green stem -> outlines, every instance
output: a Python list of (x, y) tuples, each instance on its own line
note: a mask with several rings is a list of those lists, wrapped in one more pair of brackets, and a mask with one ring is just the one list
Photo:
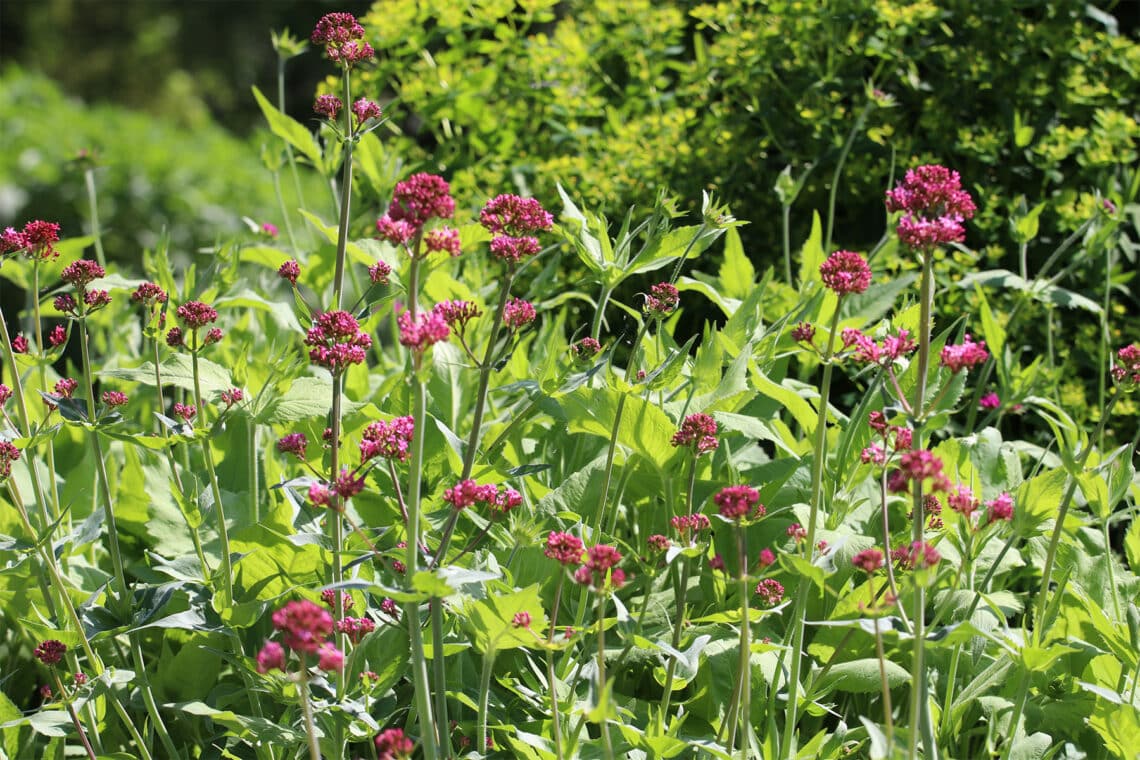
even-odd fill
[(599, 339), (602, 323), (604, 319), (604, 312), (613, 290), (608, 286), (603, 286), (595, 312), (591, 327), (590, 336), (595, 340)]
[(751, 625), (749, 610), (749, 584), (747, 574), (748, 560), (746, 546), (746, 536), (744, 527), (738, 525), (738, 550), (740, 557), (739, 589), (741, 610), (740, 655), (738, 667), (738, 677), (741, 683), (740, 694), (740, 710), (739, 714), (741, 735), (740, 756), (741, 760), (747, 760), (750, 742), (751, 706), (751, 643), (750, 639)]
[(1023, 677), (1018, 692), (1018, 697), (1014, 707), (1010, 725), (1010, 733), (1007, 742), (1003, 748), (1001, 755), (1001, 760), (1009, 760), (1021, 723), (1021, 719), (1028, 697), (1029, 686), (1030, 678), (1027, 672)]
[[(426, 421), (426, 402), (423, 384), (418, 375), (419, 363), (415, 358), (412, 385), (414, 430), (410, 457), (407, 507), (408, 511), (408, 531), (405, 556), (406, 576), (409, 580), (415, 576), (419, 566), (419, 556), (421, 505), (421, 479), (423, 463), (424, 428)], [(409, 601), (405, 607), (405, 614), (408, 624), (411, 648), (416, 705), (419, 715), (421, 741), (425, 760), (437, 760), (436, 730), (446, 731), (446, 726), (437, 726), (433, 718), (432, 702), (426, 662), (424, 655), (419, 605), (417, 601)], [(433, 652), (433, 656), (442, 658), (443, 652)]]
[[(832, 360), (834, 355), (840, 310), (837, 304), (829, 330), (826, 348), (821, 358), (823, 368), (812, 466), (809, 521), (805, 551), (809, 562), (815, 545), (815, 538), (822, 499), (822, 482), (826, 456), (827, 415), (834, 364)], [(803, 645), (806, 623), (807, 599), (812, 587), (811, 580), (804, 576), (798, 584), (792, 625), (794, 626), (791, 653), (791, 668), (788, 681), (789, 694), (785, 714), (785, 723), (781, 738), (780, 757), (790, 757), (795, 743), (795, 728), (797, 720), (799, 683), (803, 657)]]
[(893, 756), (894, 740), (893, 713), (890, 690), (885, 667), (886, 662), (881, 631), (879, 627), (880, 621), (877, 617), (875, 621), (876, 627), (875, 633), (876, 645), (876, 651), (879, 662), (886, 734), (888, 748), (887, 753), (888, 758)]
[(85, 183), (90, 212), (92, 233), (97, 262), (103, 267), (107, 267), (103, 246), (100, 220), (98, 211), (96, 187), (93, 168), (87, 167), (84, 172)]
[(782, 204), (782, 242), (785, 276), (785, 280), (790, 287), (793, 286), (791, 258), (790, 231), (790, 204)]
[[(1097, 430), (1093, 437), (1089, 439), (1087, 447), (1082, 453), (1073, 473), (1072, 472), (1058, 512), (1042, 572), (1042, 585), (1039, 592), (1034, 623), (1034, 639), (1038, 644), (1042, 642), (1045, 629), (1044, 619), (1047, 606), (1049, 587), (1052, 581), (1052, 574), (1061, 535), (1064, 531), (1064, 522), (1078, 484), (1078, 476), (1084, 470), (1093, 447), (1091, 442), (1101, 436), (1112, 409), (1120, 397), (1120, 392), (1116, 391), (1109, 399), (1102, 411)], [(1064, 590), (1059, 587), (1058, 594)]]
[(307, 741), (311, 760), (322, 760), (319, 742), (316, 732), (313, 713), (308, 686), (308, 674), (306, 668), (306, 664), (302, 661), (298, 682), (298, 690), (306, 731)]
[(603, 706), (600, 717), (600, 729), (603, 741), (604, 757), (608, 760), (613, 760), (614, 756), (612, 742), (608, 726), (608, 717), (609, 707), (606, 695), (607, 683), (605, 660), (605, 606), (606, 594), (604, 590), (598, 590), (597, 617), (598, 629), (597, 646), (597, 694), (599, 705)]
[(919, 582), (915, 589), (915, 606), (913, 622), (914, 640), (914, 650), (911, 676), (912, 680), (912, 697), (910, 711), (908, 757), (912, 760), (919, 758), (918, 747), (921, 723), (925, 718), (926, 685), (924, 655), (925, 625), (924, 615), (925, 603), (925, 586)]
[[(677, 601), (677, 617), (675, 621), (671, 645), (675, 651), (679, 647), (684, 624), (690, 568), (689, 558), (682, 556), (680, 582), (675, 594)], [(661, 713), (663, 721), (667, 715), (670, 705), (677, 658), (673, 655), (668, 663), (661, 705)], [(686, 494), (685, 515), (691, 514), (693, 499), (697, 461), (697, 456), (693, 455), (690, 459), (689, 475)]]
[(82, 743), (88, 757), (92, 760), (97, 760), (97, 757), (88, 738), (85, 730), (72, 704), (71, 698), (64, 686), (57, 671), (52, 667), (52, 673), (56, 686), (60, 693), (60, 697), (63, 702)]
[(350, 69), (345, 67), (343, 74), (344, 110), (345, 123), (344, 132), (344, 150), (337, 244), (333, 285), (333, 309), (340, 309), (344, 276), (352, 188), (353, 166), (353, 150)]
[(478, 709), (479, 741), (479, 747), (478, 752), (485, 754), (487, 745), (487, 720), (490, 684), (496, 652), (492, 647), (484, 654), (480, 682)]
[[(555, 748), (556, 760), (563, 760), (563, 753), (558, 694), (556, 686), (557, 682), (552, 649), (547, 649), (548, 688), (550, 695), (552, 725)], [(550, 617), (550, 625), (547, 642), (552, 646), (556, 627), (556, 623), (565, 577), (565, 572), (560, 573)]]
[[(46, 365), (44, 361), (45, 347), (39, 298), (40, 286), (39, 276), (40, 262), (37, 258), (33, 263), (33, 286), (32, 291), (33, 321), (38, 349), (40, 355), (37, 363), (40, 386), (43, 390), (48, 391), (46, 375)], [(48, 471), (48, 487), (53, 521), (58, 521), (61, 514), (61, 507), (57, 482), (57, 472), (54, 453), (54, 438), (46, 445), (46, 463)]]
[[(223, 604), (228, 607), (234, 603), (233, 578), (229, 541), (224, 508), (209, 439), (203, 436), (200, 440), (201, 448), (209, 479), (219, 535), (221, 560), (221, 571), (223, 586)], [(205, 423), (205, 409), (202, 398), (200, 379), (198, 330), (193, 330), (192, 335), (192, 348), (191, 352), (195, 407), (197, 411), (195, 421)]]
[(1119, 621), (1124, 619), (1120, 603), (1119, 594), (1115, 580), (1115, 576), (1113, 564), (1113, 551), (1111, 546), (1107, 519), (1101, 523), (1105, 548), (1104, 558), (1107, 565), (1107, 570), (1113, 605), (1115, 620)]
[(248, 482), (250, 503), (253, 511), (252, 519), (254, 523), (260, 522), (260, 515), (259, 494), (260, 488), (259, 465), (259, 427), (251, 415), (247, 423), (249, 427), (247, 438), (247, 458), (249, 463)]

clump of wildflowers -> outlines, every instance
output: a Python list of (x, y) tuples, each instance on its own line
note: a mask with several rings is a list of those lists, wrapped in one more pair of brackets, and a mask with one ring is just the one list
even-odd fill
[(59, 241), (60, 224), (38, 220), (34, 220), (25, 223), (22, 233), (10, 227), (5, 229), (0, 236), (0, 255), (16, 252), (20, 252), (29, 259), (45, 260), (57, 258), (59, 254), (53, 245)]
[(679, 291), (672, 283), (663, 282), (652, 286), (644, 304), (644, 313), (652, 318), (661, 319), (674, 312), (679, 304)]
[(729, 520), (738, 521), (754, 513), (758, 518), (766, 513), (765, 507), (759, 503), (760, 496), (758, 490), (746, 485), (724, 487), (714, 497), (714, 503), (718, 506), (720, 515)]
[(502, 194), (490, 200), (480, 212), (480, 224), (494, 235), (489, 246), (492, 256), (512, 266), (517, 265), (523, 260), (537, 254), (541, 249), (541, 245), (533, 233), (550, 230), (553, 224), (553, 218), (536, 199), (507, 194)]
[(365, 429), (359, 448), (362, 463), (378, 456), (402, 462), (406, 461), (409, 454), (408, 449), (414, 433), (414, 419), (410, 416), (394, 418), (391, 422), (381, 421), (370, 423)]
[(570, 346), (570, 351), (575, 360), (584, 363), (591, 361), (602, 349), (601, 344), (595, 339), (591, 337), (585, 337)]
[(761, 601), (765, 606), (772, 607), (777, 605), (783, 599), (785, 591), (784, 587), (776, 580), (772, 578), (767, 578), (760, 581), (755, 590), (756, 594), (760, 597)]
[(717, 431), (717, 423), (710, 415), (699, 413), (686, 416), (680, 427), (670, 440), (674, 447), (684, 446), (690, 448), (697, 456), (715, 450), (720, 446), (716, 437)]
[(870, 266), (862, 255), (851, 251), (841, 250), (833, 253), (820, 265), (820, 273), (825, 286), (840, 296), (851, 294), (860, 294), (866, 291), (870, 285), (872, 277)]
[(343, 107), (343, 103), (337, 96), (330, 94), (322, 94), (317, 97), (313, 106), (313, 111), (317, 114), (325, 117), (331, 121), (335, 121)]
[(67, 650), (67, 646), (58, 640), (50, 639), (42, 642), (34, 649), (33, 653), (34, 657), (46, 665), (53, 666), (59, 663), (62, 659)]
[(902, 211), (897, 227), (897, 234), (904, 245), (916, 250), (929, 250), (942, 243), (959, 242), (965, 239), (964, 221), (973, 217), (976, 208), (968, 192), (962, 190), (959, 173), (937, 165), (924, 165), (908, 171), (903, 182), (886, 194), (887, 211)]
[(352, 14), (341, 12), (333, 12), (325, 15), (319, 20), (310, 37), (312, 44), (324, 45), (327, 57), (334, 62), (340, 63), (350, 69), (354, 64), (372, 59), (375, 51), (367, 42), (363, 42), (365, 31)]
[(575, 581), (580, 584), (589, 586), (595, 590), (619, 589), (625, 584), (625, 572), (617, 566), (622, 561), (622, 555), (615, 547), (605, 544), (599, 544), (588, 548), (586, 561), (574, 574)]
[(969, 334), (965, 334), (961, 345), (946, 345), (942, 350), (940, 356), (941, 366), (945, 367), (956, 373), (964, 369), (970, 369), (984, 362), (989, 358), (989, 354), (986, 350), (984, 341), (975, 343)]
[(1112, 367), (1110, 371), (1113, 378), (1123, 390), (1131, 391), (1140, 385), (1140, 345), (1133, 343), (1121, 348), (1117, 352), (1117, 362)]
[(544, 551), (546, 556), (567, 566), (576, 566), (580, 564), (585, 550), (583, 542), (572, 534), (552, 531), (548, 537)]
[(304, 343), (311, 347), (309, 355), (312, 362), (328, 370), (334, 375), (343, 373), (350, 365), (364, 363), (366, 356), (365, 351), (372, 346), (371, 337), (360, 329), (359, 322), (346, 311), (334, 310), (318, 314), (312, 326), (308, 331)]
[(443, 310), (437, 305), (432, 311), (420, 311), (414, 319), (410, 311), (403, 311), (397, 318), (397, 322), (400, 333), (399, 342), (418, 354), (422, 354), (433, 345), (439, 342), (446, 341), (450, 336), (450, 330)]
[(530, 324), (536, 319), (537, 315), (534, 306), (529, 302), (525, 300), (517, 298), (513, 298), (504, 306), (503, 317), (503, 321), (506, 326), (513, 330), (518, 330)]
[(415, 746), (412, 740), (406, 736), (402, 728), (388, 728), (375, 737), (375, 744), (378, 755), (378, 760), (408, 760), (411, 756)]
[(308, 438), (302, 433), (291, 433), (279, 439), (277, 443), (277, 450), (282, 453), (292, 454), (302, 460), (305, 458), (306, 449), (308, 444)]

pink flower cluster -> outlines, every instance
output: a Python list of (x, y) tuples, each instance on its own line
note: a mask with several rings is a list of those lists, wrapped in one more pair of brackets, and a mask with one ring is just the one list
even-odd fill
[(671, 442), (674, 447), (679, 447), (683, 446), (691, 448), (697, 456), (715, 450), (720, 446), (716, 437), (717, 431), (717, 423), (710, 415), (699, 413), (686, 416), (679, 429), (671, 438)]
[(884, 565), (884, 556), (881, 550), (874, 548), (870, 548), (857, 553), (852, 559), (853, 566), (869, 574), (873, 573)]
[(80, 259), (66, 266), (61, 273), (61, 279), (81, 292), (85, 290), (88, 283), (105, 276), (105, 269), (95, 261)]
[(450, 185), (440, 176), (427, 173), (418, 173), (396, 184), (387, 216), (394, 221), (406, 221), (419, 230), (432, 218), (449, 219), (454, 215), (455, 203), (450, 194)]
[(344, 634), (354, 645), (359, 644), (362, 639), (369, 633), (375, 630), (375, 624), (370, 618), (364, 617), (357, 618), (353, 617), (346, 617), (336, 622), (336, 630), (340, 633)]
[(866, 291), (871, 284), (872, 274), (869, 264), (863, 256), (854, 252), (841, 250), (833, 253), (820, 265), (820, 273), (825, 286), (840, 296), (851, 294), (860, 294)]
[(616, 566), (622, 561), (622, 555), (615, 547), (605, 544), (599, 544), (588, 548), (586, 562), (574, 572), (574, 580), (581, 585), (587, 585), (596, 590), (604, 590), (608, 588), (619, 589), (624, 585), (626, 579), (624, 571)]
[(964, 369), (970, 369), (984, 362), (989, 358), (989, 354), (986, 350), (984, 341), (975, 343), (969, 334), (964, 334), (962, 344), (945, 346), (942, 350), (940, 356), (941, 366), (948, 368), (955, 374)]
[(881, 341), (877, 341), (858, 330), (853, 328), (847, 328), (841, 332), (841, 338), (845, 348), (853, 349), (853, 359), (858, 362), (888, 366), (901, 357), (914, 351), (918, 346), (905, 329), (900, 329), (897, 335), (884, 337)]
[(892, 560), (903, 569), (923, 569), (933, 567), (941, 562), (941, 554), (929, 543), (917, 541), (894, 549), (891, 553)]
[(429, 231), (424, 236), (424, 246), (430, 252), (446, 252), (452, 257), (458, 257), (461, 252), (461, 242), (458, 230), (448, 227), (440, 227)]
[(411, 756), (415, 746), (412, 740), (406, 736), (402, 728), (389, 728), (377, 735), (375, 739), (378, 760), (408, 760)]
[(420, 311), (414, 319), (410, 311), (403, 311), (397, 318), (397, 323), (400, 331), (399, 342), (417, 353), (421, 354), (438, 342), (446, 341), (450, 336), (450, 330), (443, 310), (438, 305), (429, 312)]
[(973, 217), (976, 210), (970, 194), (962, 189), (959, 173), (938, 165), (924, 165), (908, 171), (903, 182), (885, 195), (888, 212), (904, 212), (898, 223), (897, 232), (902, 243), (913, 249), (929, 250), (942, 243), (959, 242), (965, 239), (963, 222)]
[(504, 306), (503, 317), (503, 322), (509, 329), (516, 330), (520, 329), (533, 322), (537, 316), (534, 306), (529, 302), (525, 300), (517, 298), (513, 298)]
[(176, 313), (179, 319), (192, 330), (196, 330), (214, 322), (218, 319), (218, 312), (212, 307), (200, 301), (190, 301), (178, 307)]
[(294, 259), (290, 259), (281, 264), (277, 272), (279, 277), (290, 282), (290, 284), (295, 286), (300, 275), (301, 271), (299, 263)]
[(307, 437), (302, 433), (292, 433), (286, 435), (278, 440), (277, 445), (277, 450), (281, 453), (285, 453), (292, 454), (303, 460), (305, 457), (306, 450), (308, 443)]
[(544, 551), (546, 557), (553, 559), (567, 566), (576, 566), (580, 564), (585, 550), (583, 542), (572, 534), (552, 531), (548, 537)]
[(930, 451), (925, 449), (904, 452), (900, 458), (899, 463), (900, 468), (895, 475), (894, 486), (902, 485), (901, 491), (906, 491), (906, 482), (931, 480), (931, 490), (944, 492), (949, 490), (950, 484), (943, 471), (943, 462)]
[(759, 503), (760, 496), (758, 490), (746, 485), (723, 487), (714, 497), (714, 503), (718, 506), (720, 515), (726, 519), (738, 521), (752, 514), (756, 517), (762, 517), (766, 512), (765, 507)]
[(137, 303), (144, 304), (152, 308), (158, 304), (166, 303), (168, 299), (167, 293), (157, 284), (148, 281), (141, 284), (132, 292), (131, 297), (132, 302)]
[(783, 599), (785, 590), (781, 583), (772, 578), (767, 578), (759, 582), (755, 590), (761, 601), (766, 607), (774, 607)]
[(0, 235), (0, 256), (10, 253), (21, 252), (30, 259), (46, 260), (58, 257), (59, 253), (54, 249), (54, 244), (59, 241), (60, 224), (38, 220), (26, 222), (22, 231), (18, 231), (11, 227), (6, 228)]
[(1132, 390), (1140, 385), (1140, 345), (1133, 343), (1118, 350), (1117, 355), (1118, 362), (1114, 364), (1110, 371), (1114, 380), (1126, 390)]
[(317, 114), (325, 117), (331, 121), (335, 121), (343, 107), (342, 101), (336, 96), (332, 94), (322, 94), (317, 97), (313, 106), (313, 111)]
[(358, 130), (362, 126), (370, 119), (379, 119), (382, 114), (381, 107), (376, 103), (365, 98), (361, 98), (353, 103), (352, 109), (357, 121), (357, 126)]
[(707, 516), (697, 513), (692, 514), (676, 516), (671, 519), (671, 525), (675, 529), (682, 540), (687, 541), (692, 537), (694, 540), (700, 531), (710, 528), (711, 524)]
[(986, 509), (986, 521), (979, 526), (974, 518), (983, 503), (975, 497), (971, 489), (966, 486), (960, 485), (946, 497), (950, 508), (964, 517), (972, 527), (983, 527), (997, 521), (1012, 521), (1014, 504), (1011, 495), (1007, 492), (1003, 492), (995, 499), (984, 502)]
[(591, 337), (585, 337), (570, 346), (571, 353), (576, 360), (582, 362), (587, 362), (593, 359), (602, 349), (601, 344), (595, 339)]
[(791, 334), (792, 339), (798, 342), (811, 343), (814, 337), (816, 331), (814, 325), (808, 322), (800, 322), (792, 329)]
[(310, 37), (312, 44), (325, 46), (326, 54), (331, 61), (342, 63), (347, 68), (357, 63), (374, 58), (374, 49), (366, 42), (362, 42), (365, 31), (352, 14), (342, 12), (328, 13), (319, 20)]
[[(327, 639), (334, 631), (333, 617), (324, 609), (309, 600), (292, 601), (273, 613), (272, 622), (275, 629), (280, 632), (284, 646), (303, 655), (316, 653), (319, 657), (318, 667), (327, 671), (337, 671), (343, 667), (343, 654)], [(257, 657), (259, 672), (266, 673), (275, 669), (283, 670), (285, 666), (285, 651), (281, 644), (270, 641), (265, 644)]]
[(652, 286), (645, 302), (644, 311), (648, 316), (660, 319), (674, 312), (679, 304), (679, 291), (672, 283), (663, 282)]
[(62, 659), (67, 650), (67, 646), (60, 641), (51, 639), (42, 642), (34, 649), (33, 653), (34, 657), (46, 665), (53, 666), (59, 663)]
[(439, 302), (434, 308), (442, 317), (449, 327), (461, 333), (469, 321), (482, 315), (481, 310), (472, 302), (461, 300)]
[(541, 245), (533, 233), (551, 230), (553, 223), (553, 218), (536, 199), (509, 194), (502, 194), (490, 200), (480, 212), (480, 224), (494, 235), (490, 244), (491, 255), (513, 267), (524, 259), (536, 255), (541, 249)]
[(408, 449), (414, 433), (414, 420), (412, 416), (394, 418), (391, 422), (381, 421), (370, 423), (365, 429), (359, 448), (362, 463), (378, 456), (384, 458), (404, 462), (409, 454)]
[(106, 391), (102, 393), (101, 399), (103, 403), (112, 408), (122, 406), (128, 403), (128, 396), (122, 392), (114, 391)]
[(334, 375), (342, 373), (351, 365), (364, 363), (366, 356), (366, 350), (372, 346), (371, 337), (362, 331), (356, 319), (346, 311), (335, 310), (318, 314), (312, 326), (308, 331), (304, 343), (311, 347), (309, 354), (311, 362), (327, 369)]
[(522, 497), (519, 492), (511, 488), (501, 488), (491, 484), (481, 485), (470, 479), (460, 481), (456, 486), (445, 490), (443, 498), (448, 503), (456, 510), (461, 510), (479, 504), (486, 505), (493, 513), (504, 514), (518, 506), (522, 503)]
[(0, 480), (10, 476), (12, 463), (20, 459), (21, 453), (19, 449), (13, 444), (7, 441), (0, 440)]

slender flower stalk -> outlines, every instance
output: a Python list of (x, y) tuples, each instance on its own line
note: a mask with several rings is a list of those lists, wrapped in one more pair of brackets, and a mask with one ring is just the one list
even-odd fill
[(613, 747), (608, 725), (608, 716), (609, 708), (607, 694), (607, 682), (605, 656), (605, 618), (606, 592), (599, 590), (597, 597), (597, 621), (598, 625), (597, 648), (597, 692), (598, 704), (603, 707), (600, 717), (601, 722), (600, 729), (603, 741), (604, 757), (608, 760), (613, 760), (614, 756)]
[[(33, 310), (32, 319), (34, 325), (38, 349), (42, 357), (38, 363), (38, 371), (40, 387), (45, 390), (48, 388), (46, 376), (47, 363), (43, 361), (43, 355), (46, 350), (42, 327), (42, 317), (39, 298), (40, 286), (40, 261), (37, 257), (32, 263), (33, 282), (32, 297)], [(60, 499), (57, 484), (58, 480), (55, 460), (54, 439), (46, 444), (46, 462), (48, 470), (48, 486), (53, 520), (59, 520), (61, 513)]]
[(550, 695), (550, 705), (556, 760), (563, 760), (562, 734), (560, 724), (560, 715), (559, 702), (556, 684), (557, 684), (552, 648), (565, 577), (565, 572), (560, 572), (553, 603), (551, 610), (550, 623), (547, 641), (548, 648), (546, 653), (547, 665), (548, 687)]
[[(739, 575), (738, 579), (741, 613), (738, 673), (739, 685), (739, 709), (738, 716), (741, 733), (740, 746), (740, 760), (747, 760), (749, 751), (751, 715), (751, 626), (749, 604), (749, 596), (750, 590), (747, 571), (748, 564), (745, 527), (739, 523), (736, 527), (738, 543), (739, 563)], [(731, 749), (732, 737), (730, 732), (729, 749)]]
[[(674, 650), (678, 650), (684, 625), (689, 578), (691, 565), (689, 558), (682, 555), (680, 559), (681, 564), (680, 581), (675, 594), (677, 601), (677, 614), (674, 627), (671, 645)], [(677, 661), (676, 656), (671, 656), (666, 670), (666, 674), (661, 704), (661, 715), (667, 717), (672, 695), (672, 687)], [(688, 482), (686, 493), (685, 515), (692, 515), (693, 497), (698, 455), (695, 451), (690, 459), (690, 464)]]
[[(814, 547), (822, 498), (822, 478), (826, 456), (827, 418), (840, 310), (837, 306), (831, 322), (826, 347), (821, 359), (823, 366), (811, 477), (809, 522), (804, 546), (809, 560)], [(811, 581), (805, 576), (800, 579), (796, 593), (792, 623), (793, 632), (790, 656), (791, 660), (788, 681), (789, 693), (785, 710), (785, 720), (780, 743), (780, 757), (789, 757), (793, 746), (797, 720), (799, 693), (807, 609), (807, 599), (812, 587)]]
[(298, 688), (298, 696), (301, 706), (310, 756), (310, 760), (323, 760), (316, 731), (309, 687), (309, 678), (307, 668), (303, 658), (297, 678)]
[(90, 760), (97, 760), (97, 757), (85, 730), (73, 706), (71, 697), (65, 688), (57, 671), (53, 667), (52, 672), (54, 681), (64, 703), (67, 711), (70, 717), (87, 755)]
[(94, 174), (94, 167), (91, 162), (87, 161), (84, 168), (84, 178), (90, 213), (91, 228), (97, 263), (106, 268), (106, 260), (103, 246), (100, 219), (98, 211), (97, 196)]

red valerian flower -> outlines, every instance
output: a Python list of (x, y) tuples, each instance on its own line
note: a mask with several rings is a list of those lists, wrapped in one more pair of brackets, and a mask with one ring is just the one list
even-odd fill
[(302, 433), (290, 433), (278, 440), (277, 445), (277, 450), (282, 453), (287, 453), (295, 455), (300, 459), (304, 459), (306, 450), (308, 443), (307, 437)]
[(447, 227), (441, 227), (427, 232), (424, 237), (425, 248), (430, 252), (446, 252), (452, 257), (458, 257), (461, 252), (461, 244), (459, 230)]
[(57, 348), (65, 343), (67, 339), (67, 332), (63, 325), (56, 325), (49, 334), (48, 341), (51, 347)]
[(112, 408), (122, 406), (128, 403), (128, 396), (122, 392), (114, 391), (104, 391), (101, 397), (103, 403)]
[(852, 559), (852, 563), (855, 567), (860, 569), (869, 574), (873, 573), (878, 569), (883, 566), (884, 556), (881, 550), (874, 548), (870, 548), (856, 554)]
[(1117, 351), (1117, 363), (1114, 363), (1110, 371), (1111, 375), (1124, 391), (1131, 391), (1140, 385), (1140, 345), (1133, 343), (1123, 347)]
[(572, 534), (552, 531), (548, 537), (544, 552), (547, 557), (555, 560), (566, 566), (576, 566), (581, 563), (584, 550), (583, 542)]
[(59, 663), (66, 652), (67, 648), (62, 642), (52, 639), (41, 642), (34, 650), (32, 654), (44, 664), (49, 666), (53, 666)]
[(273, 626), (282, 633), (283, 643), (289, 648), (299, 652), (316, 653), (332, 632), (334, 627), (333, 619), (327, 611), (309, 600), (291, 601), (273, 613), (272, 618)]
[(259, 673), (265, 674), (273, 670), (284, 670), (285, 666), (285, 652), (283, 647), (279, 643), (271, 641), (267, 641), (257, 655), (257, 669)]
[(674, 312), (679, 304), (679, 291), (672, 283), (663, 282), (652, 286), (649, 293), (646, 297), (644, 312), (651, 317), (660, 319)]
[(872, 276), (870, 266), (862, 255), (851, 251), (841, 250), (833, 253), (820, 265), (821, 278), (825, 286), (840, 296), (851, 294), (860, 294), (866, 291), (871, 284)]
[(699, 413), (686, 416), (680, 427), (670, 440), (674, 447), (688, 446), (697, 456), (717, 449), (720, 445), (716, 438), (717, 430), (717, 423), (710, 415)]
[(218, 312), (212, 307), (200, 301), (190, 301), (179, 306), (176, 312), (179, 319), (192, 330), (196, 330), (214, 322), (218, 319)]
[(509, 328), (513, 330), (518, 330), (534, 321), (537, 315), (534, 306), (529, 302), (525, 300), (517, 298), (513, 298), (504, 306), (503, 317), (504, 324)]
[(334, 375), (342, 373), (351, 365), (363, 363), (366, 358), (366, 350), (372, 346), (371, 337), (360, 329), (359, 322), (347, 311), (333, 310), (316, 315), (313, 325), (307, 332), (304, 344), (311, 347), (309, 355), (312, 362), (327, 369)]
[(11, 472), (11, 464), (20, 459), (21, 451), (9, 442), (0, 440), (0, 480), (4, 479), (10, 476)]
[[(588, 585), (597, 590), (603, 590), (607, 588), (619, 589), (625, 584), (625, 574), (617, 565), (622, 561), (622, 555), (615, 547), (605, 544), (599, 544), (588, 548), (586, 561), (574, 574), (575, 581), (582, 585)], [(609, 581), (607, 585), (607, 576)]]
[(375, 737), (375, 743), (378, 754), (378, 760), (406, 760), (411, 757), (415, 745), (405, 734), (401, 728), (388, 728)]
[(975, 343), (969, 334), (964, 334), (962, 344), (945, 346), (942, 350), (940, 356), (941, 366), (945, 367), (956, 373), (964, 369), (970, 369), (984, 362), (989, 358), (989, 354), (986, 350), (984, 341)]
[(377, 456), (402, 462), (406, 461), (409, 454), (408, 449), (414, 433), (414, 418), (409, 416), (395, 418), (391, 422), (381, 421), (370, 423), (365, 429), (362, 440), (359, 446), (361, 462), (365, 462)]
[(591, 337), (585, 337), (570, 346), (571, 353), (576, 360), (582, 362), (587, 362), (594, 358), (602, 349), (601, 344), (595, 339)]
[(425, 312), (421, 311), (413, 318), (410, 311), (403, 311), (397, 318), (397, 323), (400, 331), (399, 342), (417, 353), (423, 353), (434, 344), (447, 340), (450, 336), (450, 329), (442, 311), (438, 305), (435, 309)]
[(460, 510), (479, 504), (488, 504), (493, 502), (498, 494), (498, 489), (492, 484), (481, 485), (470, 479), (460, 481), (456, 486), (445, 490), (443, 499), (455, 509)]
[(5, 229), (0, 236), (0, 255), (21, 251), (27, 258), (45, 260), (57, 258), (59, 254), (54, 245), (59, 239), (60, 224), (38, 220), (34, 220), (26, 223), (21, 233), (10, 227)]
[(759, 502), (760, 495), (756, 489), (746, 485), (724, 487), (714, 497), (714, 503), (718, 505), (721, 516), (731, 520), (739, 520), (754, 512), (759, 516), (764, 516), (765, 508)]
[(513, 615), (512, 622), (512, 627), (528, 629), (530, 627), (532, 620), (530, 614), (525, 611), (521, 611)]
[(277, 271), (279, 277), (288, 281), (295, 286), (300, 275), (300, 265), (296, 260), (290, 259), (282, 264)]
[(394, 221), (407, 221), (416, 229), (422, 228), (426, 222), (433, 218), (448, 219), (454, 215), (455, 201), (450, 195), (450, 186), (441, 176), (425, 173), (417, 173), (396, 184), (387, 216)]
[(776, 580), (772, 578), (768, 578), (760, 581), (755, 590), (756, 594), (760, 597), (761, 601), (765, 606), (772, 607), (778, 604), (783, 598), (785, 590), (783, 586)]
[(924, 165), (908, 171), (903, 182), (886, 194), (887, 210), (904, 212), (897, 225), (897, 234), (904, 245), (916, 250), (928, 250), (941, 243), (960, 242), (966, 237), (962, 222), (974, 216), (976, 208), (968, 192), (962, 190), (959, 173), (937, 165)]
[(553, 216), (545, 210), (535, 198), (525, 198), (510, 194), (502, 194), (489, 201), (480, 212), (480, 224), (494, 235), (518, 236), (533, 232), (550, 230), (553, 224)]
[(61, 278), (64, 282), (72, 285), (82, 292), (90, 282), (105, 276), (105, 269), (96, 262), (88, 260), (80, 259), (65, 267), (61, 273)]
[(382, 114), (381, 107), (374, 102), (365, 98), (361, 98), (353, 103), (352, 109), (357, 121), (358, 128), (370, 119), (379, 119)]
[(385, 285), (389, 284), (391, 272), (391, 268), (385, 261), (377, 261), (376, 263), (368, 267), (369, 279), (372, 284), (376, 284)]

